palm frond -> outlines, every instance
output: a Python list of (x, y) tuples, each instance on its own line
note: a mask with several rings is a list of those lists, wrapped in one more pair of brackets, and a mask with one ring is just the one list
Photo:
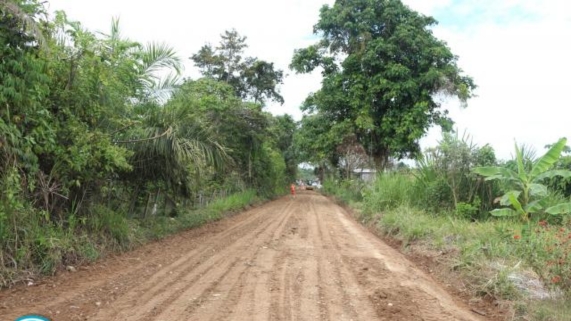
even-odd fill
[[(139, 84), (141, 95), (144, 100), (156, 101), (161, 104), (167, 101), (170, 97), (173, 91), (180, 82), (180, 77), (182, 70), (182, 63), (180, 59), (177, 55), (174, 49), (165, 44), (151, 43), (141, 48), (138, 54), (140, 60), (139, 73)], [(166, 76), (163, 75), (168, 72)]]
[(231, 161), (226, 148), (217, 142), (213, 133), (206, 127), (202, 127), (181, 108), (166, 107), (150, 110), (144, 116), (143, 127), (133, 128), (119, 140), (115, 141), (131, 149), (133, 153), (131, 160), (136, 172), (147, 178), (162, 179), (168, 182), (172, 185), (183, 186), (190, 183), (189, 174), (192, 168), (200, 176), (204, 169), (208, 168), (221, 169)]
[(180, 75), (182, 71), (183, 67), (182, 61), (174, 49), (165, 43), (150, 42), (143, 47), (141, 53), (141, 58), (143, 65), (143, 72), (147, 75), (155, 75), (159, 72), (170, 69), (175, 70), (176, 73)]
[(172, 73), (164, 77), (159, 79), (155, 81), (154, 79), (141, 79), (142, 89), (144, 98), (142, 99), (149, 101), (153, 101), (162, 104), (166, 103), (176, 89), (179, 85), (181, 81), (181, 77), (176, 74)]

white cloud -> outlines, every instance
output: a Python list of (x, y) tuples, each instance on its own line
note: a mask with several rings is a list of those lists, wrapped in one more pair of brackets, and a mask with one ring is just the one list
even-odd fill
[[(571, 111), (568, 94), (570, 87), (567, 78), (571, 73), (571, 48), (568, 41), (571, 31), (571, 3), (558, 0), (546, 1), (526, 0), (484, 1), (451, 1), (445, 6), (434, 6), (422, 12), (443, 21), (434, 30), (436, 36), (446, 41), (454, 53), (459, 56), (459, 66), (474, 78), (479, 87), (476, 92), (478, 96), (470, 101), (468, 109), (460, 110), (457, 103), (451, 102), (446, 104), (460, 132), (467, 131), (480, 146), (489, 143), (496, 149), (497, 156), (504, 159), (510, 158), (514, 148), (514, 141), (534, 146), (538, 151), (542, 151), (544, 146), (564, 137), (571, 137), (569, 122)], [(433, 129), (421, 144), (426, 147), (434, 145), (441, 135), (439, 130)], [(410, 7), (419, 0), (409, 0)]]
[[(532, 145), (539, 149), (563, 136), (571, 136), (569, 122), (571, 111), (569, 102), (571, 66), (571, 47), (569, 40), (571, 33), (571, 4), (565, 0), (480, 0), (404, 0), (411, 8), (434, 17), (441, 22), (434, 30), (436, 36), (446, 41), (454, 53), (458, 55), (460, 67), (473, 77), (478, 85), (478, 97), (471, 100), (467, 109), (461, 111), (453, 101), (446, 104), (460, 131), (466, 129), (480, 145), (491, 143), (500, 158), (508, 158), (512, 152), (514, 140)], [(242, 34), (248, 36), (249, 54), (273, 62), (289, 74), (281, 91), (287, 102), (283, 106), (271, 105), (267, 108), (272, 112), (280, 114), (286, 112), (299, 119), (301, 114), (298, 108), (309, 92), (317, 90), (321, 84), (319, 75), (295, 75), (287, 69), (294, 49), (311, 45), (312, 26), (318, 21), (319, 8), (325, 3), (331, 4), (334, 0), (226, 0), (190, 1), (164, 0), (159, 3), (155, 2), (124, 0), (79, 1), (75, 0), (50, 0), (52, 9), (64, 9), (71, 19), (79, 20), (92, 30), (109, 30), (111, 16), (120, 15), (123, 33), (135, 40), (143, 42), (154, 40), (164, 41), (174, 46), (183, 58), (188, 58), (207, 42), (218, 43), (220, 33), (234, 27)], [(433, 145), (439, 136), (438, 131), (434, 129), (422, 142), (424, 146)], [(187, 60), (187, 74), (197, 76), (191, 63)]]

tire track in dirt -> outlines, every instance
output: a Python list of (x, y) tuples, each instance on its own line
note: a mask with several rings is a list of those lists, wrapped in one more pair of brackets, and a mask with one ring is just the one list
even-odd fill
[[(325, 197), (314, 197), (313, 202), (311, 203), (321, 238), (323, 243), (329, 245), (324, 249), (328, 260), (327, 269), (328, 279), (334, 282), (331, 286), (329, 292), (338, 294), (336, 301), (332, 306), (338, 309), (331, 311), (330, 319), (335, 320), (371, 320), (374, 315), (372, 309), (367, 305), (361, 304), (365, 296), (362, 290), (356, 283), (351, 274), (347, 269), (343, 262), (338, 241), (338, 239), (341, 234), (333, 227), (329, 218), (333, 212), (327, 205), (332, 205)], [(327, 282), (325, 279), (322, 284)], [(356, 307), (359, 307), (357, 311)]]
[[(124, 255), (115, 271), (105, 268), (106, 273), (90, 275), (84, 271), (77, 273), (88, 277), (69, 278), (75, 283), (61, 286), (55, 294), (58, 299), (50, 302), (43, 288), (24, 288), (14, 292), (20, 299), (0, 294), (3, 302), (33, 302), (34, 294), (42, 299), (27, 306), (35, 310), (26, 310), (26, 306), (18, 307), (17, 311), (44, 313), (59, 321), (84, 320), (95, 321), (246, 320), (284, 320), (350, 320), (355, 321), (384, 320), (405, 321), (458, 320), (473, 321), (482, 320), (454, 301), (442, 287), (408, 261), (402, 255), (379, 240), (351, 219), (341, 208), (317, 193), (301, 191), (294, 200), (286, 197), (212, 225), (212, 230), (205, 226), (202, 233), (189, 231), (164, 242), (165, 248), (155, 245)], [(10, 311), (8, 320), (13, 320), (17, 315)]]
[(275, 257), (272, 267), (271, 279), (268, 286), (271, 293), (271, 299), (269, 320), (327, 320), (328, 313), (326, 312), (327, 306), (322, 297), (322, 291), (320, 290), (319, 265), (316, 258), (322, 252), (322, 247), (311, 210), (310, 195), (299, 194), (294, 202), (300, 205), (288, 223), (287, 232), (280, 240), (276, 247), (279, 252)]
[[(201, 262), (209, 259), (212, 253), (222, 250), (220, 245), (215, 243), (202, 249), (197, 249), (190, 252), (172, 264), (163, 268), (157, 273), (153, 275), (146, 281), (132, 291), (133, 295), (127, 298), (122, 299), (122, 301), (127, 301), (127, 305), (134, 305), (137, 303), (132, 303), (130, 299), (141, 302), (148, 301), (155, 297), (159, 296), (165, 292), (173, 289), (175, 285), (179, 284), (181, 278), (188, 277), (189, 272), (199, 268)], [(228, 237), (229, 241), (234, 242), (238, 241), (242, 235), (235, 235), (229, 236), (227, 232), (216, 239), (220, 239)], [(241, 226), (248, 232), (255, 227), (260, 234), (267, 226), (263, 226)]]
[[(189, 254), (181, 264), (175, 264), (182, 269), (176, 273), (171, 271), (167, 274), (175, 275), (165, 280), (156, 277), (147, 284), (143, 284), (143, 288), (132, 291), (124, 298), (114, 304), (116, 313), (108, 313), (104, 312), (96, 316), (93, 320), (107, 321), (112, 320), (151, 320), (162, 315), (163, 311), (180, 301), (179, 298), (189, 291), (188, 285), (194, 285), (189, 289), (197, 291), (193, 296), (195, 300), (186, 309), (190, 314), (195, 306), (201, 304), (207, 294), (238, 264), (240, 254), (243, 247), (246, 251), (250, 244), (258, 239), (260, 235), (266, 232), (271, 225), (276, 225), (275, 221), (265, 219), (260, 221), (261, 224), (251, 224), (249, 229), (242, 227), (242, 232), (232, 235), (224, 234), (212, 241), (210, 245), (199, 251), (203, 255)], [(170, 268), (165, 268), (160, 274), (165, 275)], [(145, 293), (149, 285), (153, 287), (151, 292)], [(136, 306), (136, 312), (131, 310)], [(223, 247), (229, 242), (229, 246)]]
[(329, 226), (336, 227), (338, 238), (336, 240), (345, 239), (347, 245), (338, 247), (339, 252), (346, 253), (343, 257), (344, 265), (350, 268), (357, 281), (368, 294), (369, 300), (375, 308), (378, 320), (413, 320), (435, 320), (477, 320), (477, 318), (469, 312), (455, 309), (455, 302), (445, 291), (434, 285), (434, 281), (408, 261), (399, 253), (370, 234), (363, 228), (348, 219), (346, 213), (340, 208), (331, 204), (328, 210), (336, 215), (329, 215), (330, 222)]
[[(114, 302), (116, 298), (122, 298), (136, 289), (130, 288), (133, 284), (137, 286), (142, 284), (151, 279), (159, 279), (167, 276), (171, 276), (169, 267), (185, 266), (184, 264), (197, 250), (201, 253), (211, 251), (214, 246), (223, 246), (222, 242), (244, 234), (264, 222), (269, 223), (264, 217), (267, 213), (268, 208), (259, 207), (228, 219), (211, 224), (214, 228), (207, 226), (192, 230), (173, 237), (176, 241), (183, 241), (182, 248), (172, 242), (175, 240), (165, 240), (168, 245), (176, 251), (172, 254), (161, 249), (157, 250), (157, 244), (150, 244), (133, 252), (133, 256), (127, 255), (120, 259), (110, 258), (89, 269), (95, 270), (92, 276), (82, 271), (76, 275), (76, 282), (71, 282), (64, 284), (58, 284), (57, 277), (52, 286), (58, 285), (57, 296), (53, 295), (54, 290), (46, 283), (41, 288), (26, 289), (22, 287), (5, 292), (18, 293), (27, 290), (38, 290), (39, 294), (27, 299), (24, 297), (18, 300), (14, 295), (10, 301), (3, 297), (5, 293), (0, 292), (0, 296), (3, 306), (16, 308), (8, 312), (8, 316), (12, 318), (30, 311), (40, 312), (46, 315), (57, 316), (58, 320), (83, 320), (92, 318), (94, 313), (99, 309), (94, 309), (95, 303), (109, 304)], [(227, 227), (222, 227), (219, 233), (212, 234), (210, 230), (224, 226), (226, 222), (233, 222)], [(112, 270), (107, 265), (109, 260), (111, 265), (120, 265), (123, 269)], [(186, 248), (190, 251), (179, 256), (174, 259), (170, 258)], [(166, 257), (167, 264), (163, 266), (153, 261), (164, 262)], [(102, 298), (97, 298), (102, 293), (111, 294)], [(206, 235), (196, 231), (207, 230)], [(274, 202), (265, 206), (277, 206)], [(207, 244), (213, 246), (205, 247), (199, 244)], [(62, 278), (67, 278), (68, 274), (64, 274)], [(99, 275), (102, 270), (104, 276)], [(70, 279), (74, 279), (72, 274)], [(198, 243), (186, 242), (193, 241)]]
[(328, 300), (326, 288), (326, 280), (324, 280), (325, 262), (323, 255), (324, 248), (322, 232), (317, 221), (318, 219), (316, 215), (315, 205), (312, 200), (309, 204), (310, 209), (308, 216), (309, 233), (312, 237), (312, 243), (313, 245), (317, 271), (316, 280), (318, 291), (318, 300), (320, 321), (329, 320), (331, 312), (326, 302)]
[[(171, 265), (161, 269), (161, 265), (157, 264), (158, 271), (154, 268), (154, 263), (148, 261), (148, 257), (143, 260), (139, 257), (129, 257), (123, 260), (128, 260), (130, 264), (130, 268), (123, 271), (117, 271), (111, 281), (105, 278), (89, 277), (82, 280), (82, 284), (78, 285), (71, 283), (67, 284), (56, 297), (50, 296), (43, 302), (34, 297), (34, 306), (40, 306), (44, 305), (43, 309), (48, 310), (43, 313), (51, 315), (68, 312), (70, 315), (88, 305), (94, 304), (91, 302), (84, 302), (89, 298), (94, 297), (103, 292), (112, 294), (107, 299), (115, 300), (116, 297), (120, 297), (125, 284), (129, 284), (134, 279), (139, 279), (143, 276), (148, 276), (152, 279), (158, 279), (164, 277), (170, 269), (184, 264), (197, 250), (193, 250), (189, 254), (182, 257), (175, 261)], [(263, 216), (266, 210), (262, 208), (256, 208), (248, 212), (249, 215), (244, 215), (244, 219), (213, 237), (214, 240), (224, 239), (237, 231), (247, 230), (246, 227), (254, 225), (257, 222), (264, 222)], [(84, 316), (79, 316), (77, 320), (83, 320)], [(101, 263), (104, 267), (99, 269), (106, 269), (105, 263)], [(207, 251), (207, 248), (201, 252)], [(22, 289), (14, 289), (17, 291)]]
[(267, 249), (258, 253), (256, 257), (252, 259), (251, 266), (248, 270), (244, 278), (243, 289), (241, 289), (242, 297), (233, 302), (234, 309), (225, 315), (212, 317), (211, 320), (269, 320), (275, 320), (278, 314), (275, 303), (279, 299), (277, 291), (281, 285), (276, 276), (281, 270), (285, 257), (281, 251), (283, 242), (293, 231), (297, 230), (297, 213), (299, 209), (298, 203), (289, 201), (294, 207), (287, 214), (287, 219), (286, 224), (274, 231), (271, 238), (267, 243)]
[[(231, 293), (239, 283), (240, 279), (247, 276), (248, 271), (251, 267), (248, 262), (256, 259), (260, 252), (268, 248), (264, 245), (270, 243), (279, 234), (283, 231), (291, 214), (292, 203), (285, 208), (276, 210), (278, 218), (278, 220), (269, 220), (270, 224), (260, 233), (256, 233), (251, 241), (244, 245), (246, 250), (239, 252), (233, 252), (224, 258), (225, 260), (232, 259), (234, 263), (229, 267), (214, 267), (202, 277), (199, 283), (209, 284), (208, 288), (201, 290), (200, 286), (197, 287), (193, 285), (181, 295), (178, 298), (171, 306), (170, 310), (159, 315), (159, 319), (170, 320), (176, 320), (193, 315), (197, 308), (201, 308), (196, 320), (218, 320), (217, 314), (228, 308), (237, 305), (236, 298), (222, 293)], [(190, 305), (185, 308), (185, 303), (189, 297), (197, 293), (201, 293), (199, 297), (202, 301), (201, 304)], [(220, 270), (221, 275), (210, 278), (210, 274), (219, 272), (216, 270)], [(216, 300), (211, 299), (215, 294)]]

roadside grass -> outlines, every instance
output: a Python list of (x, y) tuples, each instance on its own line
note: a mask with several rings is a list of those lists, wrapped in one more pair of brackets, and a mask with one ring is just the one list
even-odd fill
[(250, 205), (261, 202), (263, 199), (258, 196), (254, 190), (248, 190), (243, 192), (230, 195), (224, 198), (216, 199), (205, 207), (197, 209), (182, 209), (178, 217), (168, 217), (162, 216), (144, 221), (139, 233), (143, 235), (142, 239), (144, 243), (149, 240), (158, 239), (180, 231), (198, 227), (225, 217), (233, 212), (241, 210)]
[[(93, 262), (111, 253), (126, 251), (151, 241), (160, 239), (172, 234), (218, 220), (247, 207), (265, 201), (253, 190), (248, 190), (215, 200), (206, 206), (198, 209), (177, 209), (178, 215), (174, 217), (159, 215), (141, 219), (130, 218), (124, 213), (101, 206), (95, 206), (87, 217), (77, 218), (72, 215), (64, 225), (47, 222), (36, 212), (29, 209), (14, 214), (13, 226), (17, 227), (15, 231), (3, 229), (6, 238), (0, 240), (17, 240), (13, 242), (4, 242), (0, 243), (3, 248), (0, 252), (0, 288), (11, 286), (15, 284), (32, 282), (40, 275), (54, 274), (59, 268)], [(12, 237), (8, 233), (17, 233), (17, 237)]]
[[(531, 320), (542, 321), (566, 321), (571, 320), (571, 306), (568, 300), (545, 300), (538, 303), (532, 302), (530, 305), (524, 304), (520, 307), (521, 311), (520, 315), (531, 315), (533, 319)], [(522, 321), (527, 319), (521, 318)]]
[(338, 198), (345, 203), (350, 205), (355, 202), (362, 202), (362, 194), (361, 192), (364, 185), (357, 180), (353, 181), (349, 181), (337, 180), (334, 181), (330, 180), (326, 180), (323, 185), (323, 193), (334, 195)]
[(359, 187), (363, 194), (358, 198), (346, 200), (357, 189), (349, 184), (332, 184), (325, 192), (336, 197), (353, 208), (358, 220), (371, 227), (380, 234), (399, 241), (404, 252), (427, 251), (436, 255), (438, 263), (443, 265), (444, 273), (455, 273), (460, 276), (473, 297), (480, 298), (488, 297), (511, 306), (508, 320), (571, 321), (570, 288), (567, 283), (570, 278), (571, 264), (560, 259), (571, 259), (568, 255), (571, 243), (571, 230), (565, 225), (551, 226), (543, 221), (533, 223), (529, 236), (521, 237), (530, 227), (517, 220), (492, 218), (480, 221), (471, 221), (452, 212), (431, 213), (421, 208), (421, 191), (416, 189), (409, 175), (385, 175), (369, 187)]

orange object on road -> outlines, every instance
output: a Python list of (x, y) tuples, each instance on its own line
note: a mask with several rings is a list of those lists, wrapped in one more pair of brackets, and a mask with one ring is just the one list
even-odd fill
[(295, 185), (293, 184), (291, 184), (290, 189), (291, 195), (294, 196), (295, 196)]

